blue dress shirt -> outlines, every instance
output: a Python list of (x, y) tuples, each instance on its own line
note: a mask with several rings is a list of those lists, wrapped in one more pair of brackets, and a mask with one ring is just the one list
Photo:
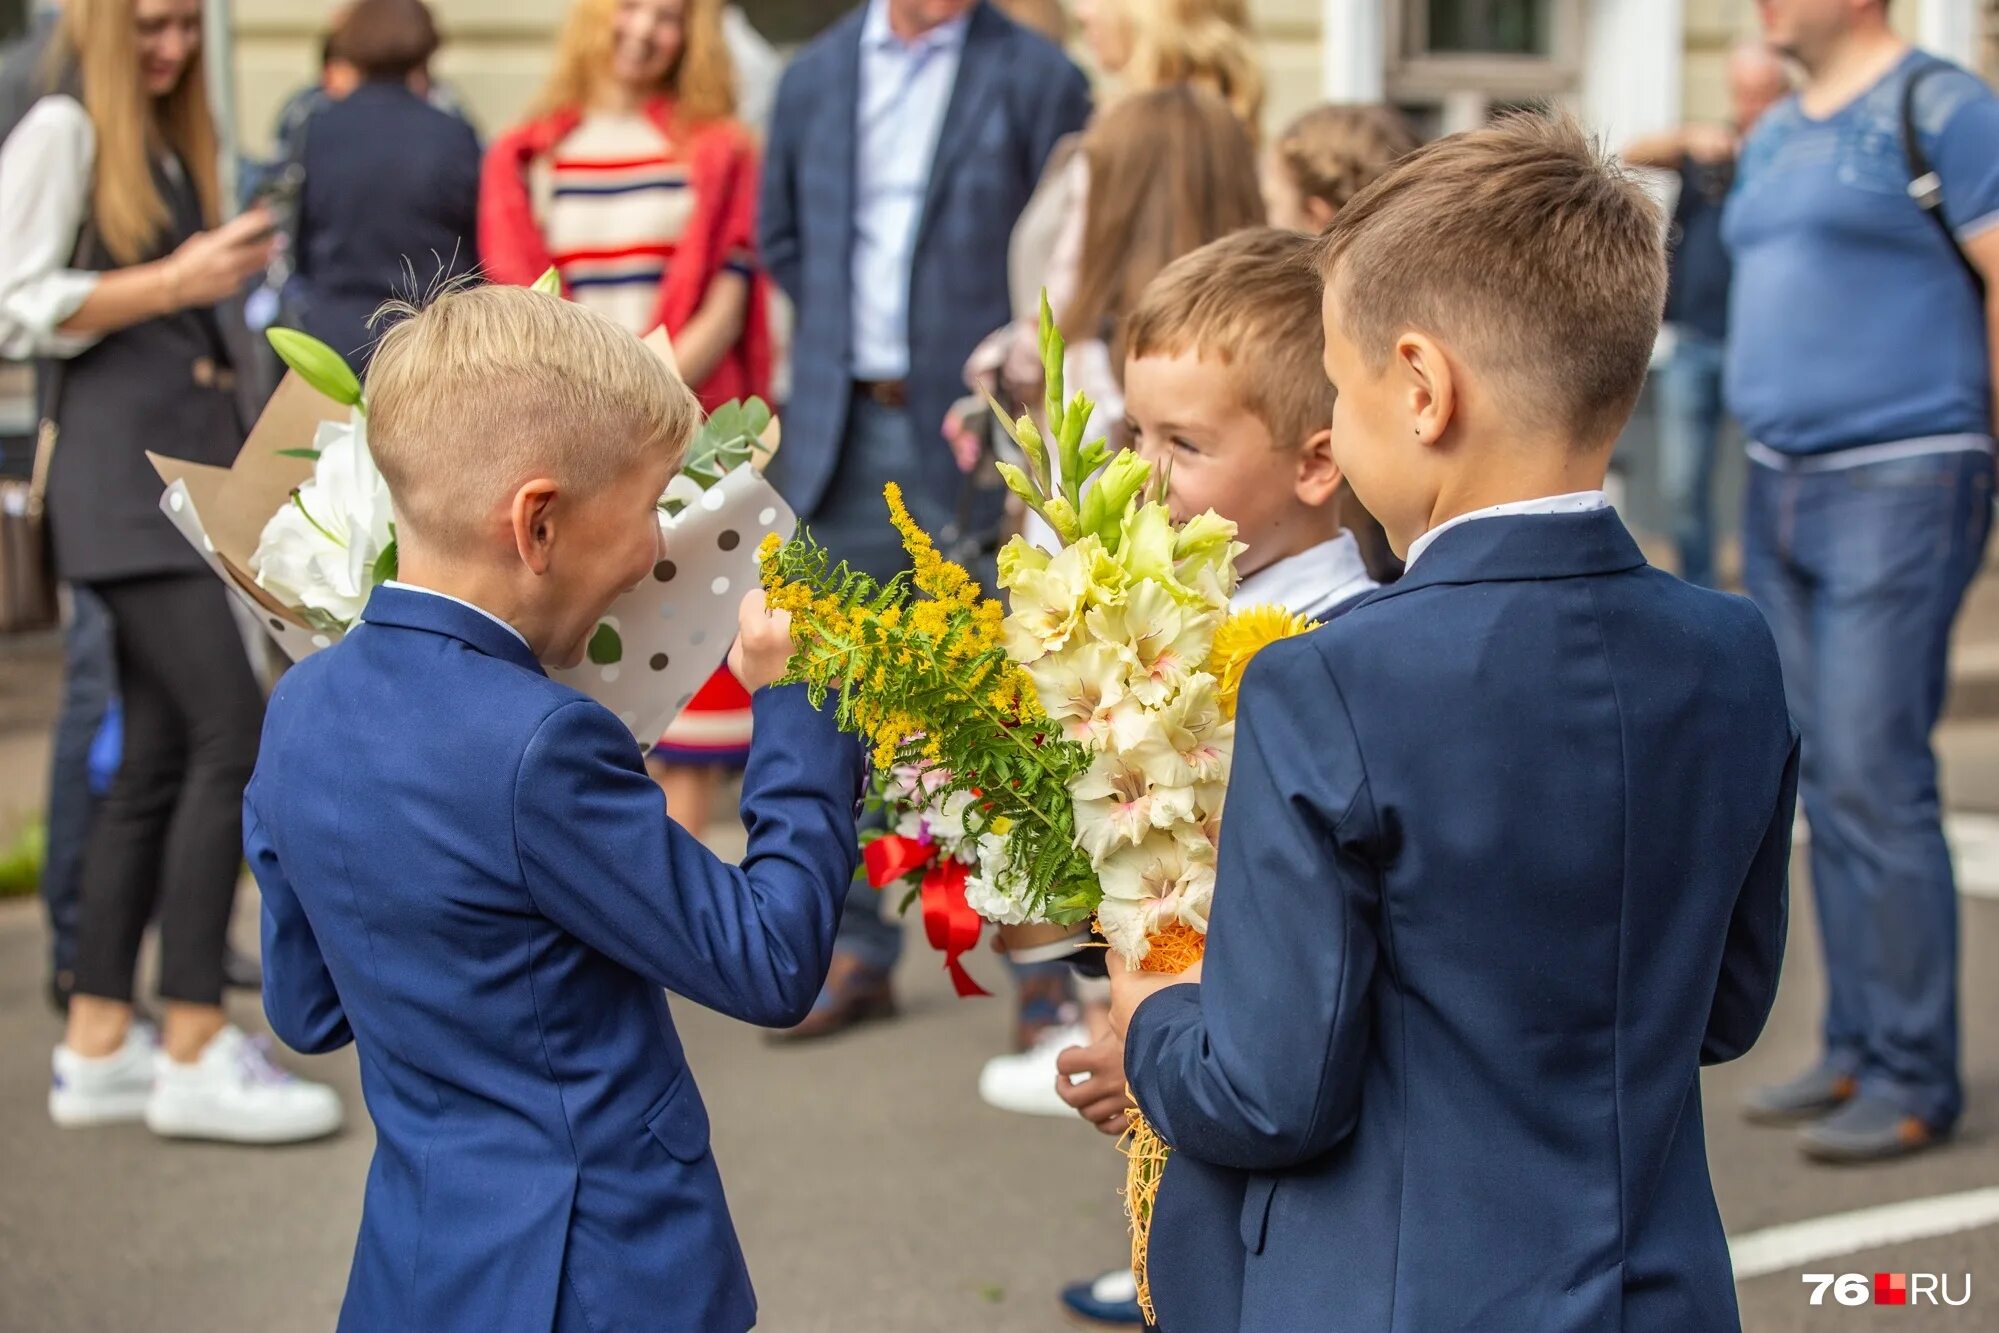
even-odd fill
[(872, 0), (864, 22), (855, 168), (855, 229), (852, 253), (852, 375), (861, 380), (901, 379), (909, 374), (908, 309), (912, 257), (925, 193), (970, 21), (969, 13), (932, 29), (907, 42), (891, 31), (886, 0)]

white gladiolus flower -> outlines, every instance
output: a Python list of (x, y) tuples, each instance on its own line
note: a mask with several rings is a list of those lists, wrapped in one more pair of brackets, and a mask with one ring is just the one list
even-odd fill
[(1204, 673), (1189, 676), (1178, 692), (1156, 714), (1162, 738), (1187, 768), (1189, 781), (1205, 783), (1226, 782), (1234, 734), (1235, 722), (1222, 716), (1215, 677)]
[(1183, 839), (1173, 834), (1156, 832), (1135, 846), (1119, 849), (1098, 866), (1103, 895), (1097, 916), (1113, 948), (1132, 962), (1141, 961), (1149, 949), (1148, 938), (1179, 922), (1206, 932), (1215, 876), (1213, 863), (1190, 855)]
[(1007, 867), (1009, 856), (1006, 837), (988, 832), (978, 839), (976, 861), (967, 878), (966, 899), (968, 906), (982, 917), (1001, 925), (1021, 925), (1040, 919), (1023, 901), (1027, 886), (1025, 877)]
[(1101, 750), (1111, 740), (1115, 726), (1143, 726), (1142, 709), (1128, 692), (1124, 659), (1113, 646), (1087, 640), (1043, 657), (1027, 669), (1035, 684), (1042, 708), (1066, 738)]
[(1064, 549), (1042, 568), (1025, 561), (1012, 569), (1010, 612), (1003, 624), (1003, 639), (1010, 658), (1027, 666), (1065, 648), (1082, 625), (1088, 608), (1115, 600), (1123, 587), (1124, 573), (1095, 536), (1089, 536)]
[(1138, 844), (1152, 829), (1167, 829), (1195, 818), (1196, 793), (1191, 786), (1163, 783), (1155, 769), (1163, 769), (1167, 778), (1173, 777), (1177, 759), (1163, 741), (1156, 738), (1124, 752), (1098, 754), (1089, 770), (1073, 784), (1078, 843), (1098, 864), (1121, 844)]
[(269, 520), (249, 564), (258, 584), (287, 605), (305, 610), (309, 617), (345, 627), (358, 619), (373, 588), (376, 563), (392, 539), (392, 509), (388, 488), (368, 450), (364, 419), (357, 415), (348, 423), (321, 423), (314, 443), (320, 454), (311, 477), (298, 489), (293, 500)]
[(1088, 629), (1097, 639), (1116, 646), (1127, 661), (1132, 696), (1147, 707), (1159, 707), (1206, 663), (1220, 619), (1214, 612), (1189, 612), (1163, 585), (1146, 580), (1133, 586), (1120, 604), (1099, 607), (1089, 612)]

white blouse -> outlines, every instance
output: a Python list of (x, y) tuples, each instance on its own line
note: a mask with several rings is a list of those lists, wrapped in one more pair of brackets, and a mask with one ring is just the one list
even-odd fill
[(87, 214), (95, 152), (95, 131), (83, 106), (73, 97), (57, 94), (38, 99), (0, 148), (0, 356), (18, 360), (37, 356), (74, 357), (95, 344), (102, 334), (65, 334), (59, 331), (93, 292), (102, 274), (69, 268)]

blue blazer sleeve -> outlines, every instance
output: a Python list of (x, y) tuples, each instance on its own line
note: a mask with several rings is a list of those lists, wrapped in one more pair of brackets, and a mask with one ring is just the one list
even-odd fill
[(1787, 934), (1789, 869), (1799, 764), (1799, 742), (1793, 731), (1774, 812), (1733, 908), (1719, 976), (1701, 1051), (1703, 1065), (1731, 1061), (1746, 1053), (1760, 1036), (1776, 997)]
[(1035, 101), (1038, 113), (1031, 134), (1030, 150), (1033, 166), (1032, 180), (1038, 180), (1055, 146), (1064, 138), (1083, 129), (1091, 116), (1092, 102), (1088, 80), (1076, 65), (1058, 52), (1054, 56), (1057, 67), (1052, 89), (1044, 84)]
[(288, 1047), (305, 1054), (323, 1054), (351, 1043), (354, 1036), (312, 927), (284, 871), (276, 849), (252, 803), (244, 801), (244, 847), (262, 897), (261, 930), (264, 1009), (273, 1031)]
[(1356, 743), (1341, 695), (1316, 647), (1303, 640), (1269, 646), (1253, 662), (1240, 697), (1236, 743), (1202, 983), (1162, 990), (1139, 1007), (1128, 1030), (1126, 1063), (1129, 1086), (1149, 1121), (1174, 1149), (1213, 1164), (1246, 1171), (1277, 1171), (1325, 1154), (1354, 1124), (1369, 1022), (1369, 989), (1377, 959), (1378, 881), (1358, 852), (1374, 818)]
[(659, 788), (646, 774), (631, 734), (602, 706), (579, 699), (548, 716), (526, 750), (515, 788), (514, 821), (524, 881), (537, 908), (561, 927), (635, 973), (724, 1014), (762, 1025), (787, 1027), (803, 1018), (824, 982), (841, 905), (858, 860), (855, 809), (863, 771), (859, 747), (809, 704), (801, 687), (760, 690), (753, 698), (754, 735), (742, 796), (749, 843), (740, 867), (727, 865), (668, 818)]

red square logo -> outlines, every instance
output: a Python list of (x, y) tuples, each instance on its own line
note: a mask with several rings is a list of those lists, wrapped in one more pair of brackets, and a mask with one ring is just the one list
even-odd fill
[(1874, 1300), (1876, 1305), (1906, 1305), (1908, 1301), (1908, 1286), (1907, 1275), (1903, 1273), (1876, 1273), (1874, 1277)]

